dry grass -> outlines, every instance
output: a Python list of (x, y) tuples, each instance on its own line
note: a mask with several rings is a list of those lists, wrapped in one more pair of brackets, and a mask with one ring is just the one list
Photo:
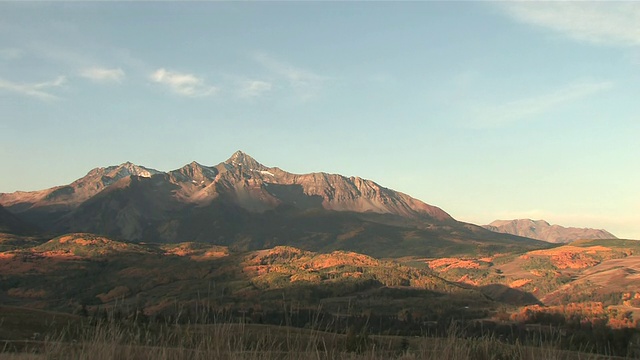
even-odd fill
[(105, 360), (109, 359), (136, 360), (200, 360), (208, 359), (231, 360), (372, 360), (394, 359), (403, 360), (431, 359), (436, 360), (496, 360), (516, 359), (582, 360), (615, 359), (611, 357), (559, 350), (551, 344), (543, 344), (537, 347), (505, 344), (492, 337), (485, 337), (477, 339), (462, 339), (456, 336), (457, 331), (452, 329), (449, 336), (444, 338), (407, 338), (387, 336), (363, 336), (353, 337), (314, 330), (237, 324), (171, 326), (125, 326), (107, 322), (93, 326), (87, 327), (80, 331), (68, 329), (56, 335), (46, 336), (43, 341), (7, 342), (0, 354), (0, 359), (52, 359)]

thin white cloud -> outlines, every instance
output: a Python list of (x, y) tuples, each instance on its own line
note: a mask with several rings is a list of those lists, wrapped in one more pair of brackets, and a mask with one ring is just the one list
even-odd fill
[(247, 80), (242, 82), (240, 88), (239, 92), (239, 96), (244, 98), (260, 96), (266, 92), (271, 91), (272, 87), (272, 83), (259, 80)]
[(55, 100), (59, 98), (48, 90), (48, 89), (60, 87), (66, 82), (66, 77), (60, 76), (53, 80), (41, 83), (29, 84), (22, 84), (13, 82), (0, 78), (0, 88), (18, 94), (35, 98), (42, 100)]
[(120, 68), (113, 68), (113, 69), (98, 67), (93, 67), (82, 70), (80, 73), (81, 76), (95, 82), (110, 83), (120, 83), (125, 77), (125, 72)]
[(614, 85), (610, 82), (581, 82), (566, 86), (550, 93), (523, 99), (513, 101), (497, 106), (490, 106), (478, 109), (473, 116), (475, 119), (474, 125), (477, 127), (494, 127), (504, 125), (545, 113), (557, 107), (592, 95), (604, 91), (609, 90)]
[(216, 93), (218, 89), (216, 87), (205, 84), (204, 80), (195, 76), (196, 75), (190, 74), (180, 73), (169, 71), (163, 68), (160, 68), (151, 74), (150, 78), (155, 82), (166, 85), (174, 92), (180, 95), (194, 97), (208, 96)]
[(276, 59), (263, 53), (255, 55), (255, 60), (278, 77), (284, 79), (302, 100), (308, 100), (316, 96), (321, 89), (324, 83), (328, 78), (315, 73), (309, 70), (299, 68), (285, 62)]
[(522, 2), (518, 1), (498, 3), (505, 9), (507, 14), (519, 21), (545, 28), (551, 29), (576, 40), (599, 44), (630, 46), (640, 46), (640, 5), (636, 2), (585, 2), (581, 1), (575, 2)]

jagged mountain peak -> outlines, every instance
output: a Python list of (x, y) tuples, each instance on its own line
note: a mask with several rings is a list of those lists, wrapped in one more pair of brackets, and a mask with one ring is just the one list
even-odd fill
[(241, 166), (246, 169), (257, 170), (264, 170), (268, 168), (254, 159), (254, 158), (247, 154), (239, 150), (238, 150), (224, 163), (229, 164), (235, 166)]
[(114, 177), (113, 175), (127, 176), (131, 175), (136, 176), (146, 177), (150, 177), (153, 175), (161, 173), (161, 172), (156, 170), (137, 165), (128, 161), (124, 163), (116, 166), (112, 166), (105, 169), (105, 173), (109, 176)]
[(150, 177), (156, 174), (160, 174), (161, 172), (157, 170), (137, 165), (131, 162), (127, 161), (127, 162), (117, 165), (110, 166), (106, 167), (101, 167), (95, 168), (89, 171), (85, 177), (81, 179), (90, 178), (96, 176), (106, 176), (115, 180), (128, 176)]
[(218, 172), (214, 167), (210, 167), (202, 165), (195, 161), (193, 161), (179, 169), (170, 172), (171, 175), (177, 178), (181, 181), (185, 181), (187, 180), (194, 181), (196, 180), (200, 182), (206, 179), (211, 180), (215, 179)]
[(68, 185), (53, 189), (46, 194), (46, 198), (53, 201), (62, 202), (79, 203), (86, 200), (92, 196), (122, 179), (133, 176), (140, 177), (149, 178), (157, 174), (163, 173), (154, 169), (143, 167), (128, 161), (119, 165), (95, 168), (88, 172), (87, 175), (79, 179)]
[(177, 170), (188, 169), (198, 169), (209, 168), (195, 161), (193, 161), (185, 165), (179, 169)]
[(301, 244), (310, 249), (359, 249), (370, 253), (399, 255), (420, 254), (426, 256), (437, 252), (437, 243), (447, 247), (464, 241), (481, 246), (539, 246), (539, 242), (519, 239), (515, 242), (510, 235), (497, 235), (481, 228), (459, 223), (443, 210), (366, 179), (323, 173), (295, 174), (273, 167), (266, 167), (242, 151), (237, 151), (226, 161), (213, 166), (204, 166), (194, 161), (178, 169), (165, 173), (126, 162), (116, 166), (94, 169), (86, 176), (71, 184), (30, 193), (0, 194), (0, 203), (25, 220), (51, 233), (94, 232), (132, 241), (182, 242), (186, 240), (206, 241), (221, 245), (233, 245), (238, 238), (238, 248), (260, 248), (264, 246)]

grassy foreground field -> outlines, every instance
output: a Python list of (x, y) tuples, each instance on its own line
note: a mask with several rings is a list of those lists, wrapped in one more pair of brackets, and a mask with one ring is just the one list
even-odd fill
[(195, 360), (204, 359), (239, 360), (350, 359), (357, 360), (391, 359), (484, 360), (530, 359), (571, 360), (624, 359), (619, 357), (590, 354), (576, 351), (559, 350), (552, 342), (526, 346), (519, 343), (507, 344), (491, 336), (468, 339), (459, 338), (457, 329), (452, 328), (448, 336), (437, 338), (420, 337), (376, 336), (359, 333), (338, 334), (315, 330), (278, 326), (238, 324), (194, 325), (152, 325), (119, 324), (108, 321), (95, 324), (84, 324), (71, 320), (66, 328), (49, 333), (38, 334), (39, 340), (5, 340), (1, 342), (0, 359), (82, 359), (101, 360), (112, 359)]
[[(54, 239), (39, 247), (0, 253), (0, 307), (0, 359), (428, 359), (640, 359), (640, 337), (637, 311), (640, 294), (633, 288), (637, 265), (636, 249), (605, 247), (588, 243), (523, 254), (511, 254), (499, 259), (431, 259), (429, 266), (415, 267), (349, 252), (315, 253), (284, 246), (252, 252), (233, 253), (224, 248), (190, 243), (126, 252), (131, 246), (91, 235), (78, 234)], [(545, 306), (537, 302), (523, 307), (517, 297), (543, 290), (566, 294), (579, 294), (567, 286), (579, 281), (583, 270), (592, 279), (583, 286), (586, 300), (599, 295), (605, 300)], [(620, 271), (623, 265), (625, 282), (611, 281), (611, 270)]]

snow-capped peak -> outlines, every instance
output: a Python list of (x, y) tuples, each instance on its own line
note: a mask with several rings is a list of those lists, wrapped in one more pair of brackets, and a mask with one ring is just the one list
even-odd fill
[(136, 165), (130, 162), (126, 162), (120, 165), (109, 167), (105, 169), (105, 175), (117, 179), (124, 177), (129, 176), (151, 177), (153, 175), (161, 173), (155, 169), (151, 169)]

